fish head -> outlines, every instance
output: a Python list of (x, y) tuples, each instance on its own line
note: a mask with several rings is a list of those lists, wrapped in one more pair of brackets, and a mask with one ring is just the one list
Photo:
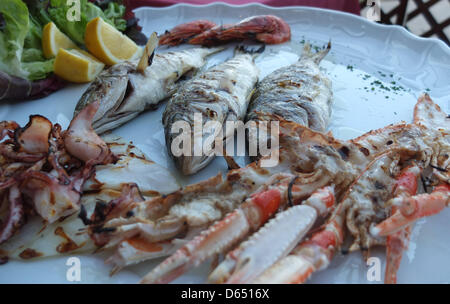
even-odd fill
[[(164, 126), (166, 145), (168, 153), (174, 161), (175, 167), (185, 175), (191, 175), (199, 171), (208, 165), (218, 152), (223, 153), (223, 145), (217, 144), (223, 141), (224, 136), (223, 131), (223, 123), (225, 116), (225, 110), (219, 106), (215, 108), (213, 104), (209, 104), (209, 112), (214, 108), (215, 115), (213, 120), (204, 114), (208, 108), (202, 108), (201, 106), (194, 110), (185, 106), (187, 104), (169, 103), (164, 112), (162, 121)], [(182, 92), (178, 92), (174, 98), (178, 98), (179, 94), (185, 96)]]
[(132, 84), (129, 77), (130, 73), (135, 70), (135, 64), (124, 62), (115, 65), (101, 72), (91, 85), (87, 89), (78, 102), (75, 108), (74, 115), (75, 116), (83, 109), (90, 104), (96, 101), (100, 103), (99, 108), (92, 121), (92, 126), (97, 133), (102, 133), (113, 128), (110, 124), (115, 124), (123, 115), (118, 110), (133, 91)]
[(172, 157), (178, 170), (184, 175), (191, 175), (196, 173), (208, 165), (211, 160), (214, 156), (210, 156), (204, 155), (206, 156), (186, 156)]

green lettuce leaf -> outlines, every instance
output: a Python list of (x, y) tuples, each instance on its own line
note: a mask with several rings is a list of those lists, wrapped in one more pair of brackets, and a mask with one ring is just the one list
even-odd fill
[(80, 45), (84, 45), (84, 35), (86, 26), (88, 22), (97, 17), (100, 17), (104, 20), (118, 29), (124, 31), (126, 27), (126, 22), (123, 18), (125, 11), (125, 7), (116, 3), (110, 3), (104, 13), (101, 8), (86, 0), (80, 0), (80, 17), (78, 21), (69, 21), (68, 15), (73, 11), (72, 6), (67, 5), (67, 0), (50, 0), (50, 6), (47, 10), (49, 18), (56, 24), (59, 29), (75, 42)]
[(0, 70), (1, 70), (11, 75), (27, 78), (29, 73), (21, 67), (21, 59), (25, 38), (26, 38), (29, 25), (29, 16), (27, 7), (21, 0), (0, 0), (0, 17), (2, 25), (0, 29)]
[(120, 31), (125, 31), (127, 26), (127, 23), (125, 19), (123, 19), (125, 12), (125, 6), (119, 4), (114, 2), (109, 2), (107, 8), (103, 11), (107, 19), (112, 21), (115, 27)]
[(54, 59), (51, 59), (43, 61), (23, 62), (22, 64), (23, 68), (29, 72), (28, 79), (31, 80), (37, 80), (46, 78), (52, 71), (53, 73), (53, 67)]
[(52, 20), (58, 28), (78, 44), (84, 45), (84, 34), (87, 23), (96, 17), (100, 17), (121, 31), (126, 30), (126, 22), (123, 18), (125, 11), (125, 6), (110, 2), (104, 10), (86, 0), (80, 0), (80, 21), (69, 21), (68, 14), (71, 7), (67, 5), (67, 0), (24, 0), (25, 2), (18, 0), (0, 0), (0, 70), (12, 75), (30, 80), (37, 80), (47, 77), (53, 70), (53, 59), (48, 60), (43, 56), (42, 47), (42, 27)]
[(42, 79), (48, 76), (53, 70), (53, 60), (48, 60), (44, 58), (41, 45), (42, 31), (41, 25), (34, 17), (30, 16), (27, 6), (21, 0), (0, 0), (0, 12), (3, 25), (0, 29), (0, 70), (12, 75), (32, 80)]
[(43, 54), (42, 45), (42, 28), (40, 24), (34, 17), (30, 15), (29, 18), (29, 28), (24, 43), (24, 49), (22, 55), (22, 66), (25, 70), (29, 72), (28, 79), (33, 80), (42, 79), (46, 77), (49, 73), (53, 72), (53, 59), (46, 59)]

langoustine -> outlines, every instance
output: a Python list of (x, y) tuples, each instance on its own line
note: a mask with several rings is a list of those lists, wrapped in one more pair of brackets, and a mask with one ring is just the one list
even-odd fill
[[(303, 282), (315, 271), (325, 268), (341, 244), (347, 229), (354, 240), (350, 250), (362, 249), (366, 257), (371, 246), (385, 244), (383, 225), (385, 220), (396, 229), (386, 230), (387, 235), (421, 216), (425, 216), (427, 212), (416, 212), (413, 217), (406, 218), (404, 213), (401, 221), (389, 219), (391, 206), (386, 203), (395, 195), (394, 186), (401, 170), (414, 163), (421, 168), (433, 168), (433, 177), (443, 184), (432, 194), (412, 198), (425, 204), (436, 201), (438, 206), (432, 212), (437, 212), (448, 204), (448, 157), (449, 153), (448, 132), (448, 118), (426, 94), (419, 99), (415, 108), (414, 123), (392, 125), (366, 134), (353, 140), (343, 142), (291, 122), (281, 122), (280, 144), (280, 164), (275, 168), (260, 168), (257, 162), (243, 168), (230, 171), (224, 181), (219, 176), (197, 185), (192, 186), (168, 196), (128, 205), (135, 215), (139, 214), (139, 220), (120, 216), (96, 224), (103, 229), (100, 234), (92, 230), (92, 236), (103, 240), (106, 247), (121, 244), (135, 238), (153, 245), (161, 245), (158, 255), (175, 253), (145, 277), (144, 282), (168, 282), (210, 257), (234, 248), (249, 231), (237, 216), (225, 216), (229, 211), (246, 205), (246, 199), (257, 196), (263, 190), (271, 187), (279, 193), (277, 201), (286, 202), (286, 198), (293, 195), (292, 190), (285, 192), (281, 184), (273, 183), (279, 173), (292, 174), (296, 191), (295, 202), (300, 203), (320, 188), (333, 185), (336, 208), (325, 225), (305, 241), (300, 241), (298, 246), (286, 257), (277, 253), (269, 263), (256, 266), (266, 271), (278, 273), (276, 282)], [(248, 222), (258, 221), (258, 214), (268, 212), (269, 226), (274, 227), (280, 225), (281, 218), (269, 220), (280, 208), (290, 210), (286, 204), (272, 204), (273, 199), (268, 199), (260, 206), (266, 206), (249, 213)], [(138, 263), (119, 249), (109, 262), (116, 263), (115, 270), (127, 265), (127, 258)], [(236, 278), (233, 266), (231, 270), (209, 279), (216, 282), (229, 282), (229, 278)], [(294, 270), (283, 259), (296, 259), (290, 256), (299, 256), (294, 277), (288, 275)], [(251, 244), (264, 244), (266, 233), (256, 233)], [(266, 282), (264, 274), (251, 276), (242, 282)], [(196, 230), (209, 226), (214, 220), (223, 219), (199, 234)], [(264, 253), (251, 251), (253, 255), (246, 257), (246, 262)], [(279, 242), (271, 242), (269, 246), (280, 246), (284, 238), (280, 237)], [(162, 224), (179, 223), (167, 230)], [(245, 271), (251, 273), (256, 271), (255, 267), (246, 267)], [(145, 220), (151, 231), (139, 225)], [(145, 257), (150, 258), (157, 255), (153, 252)], [(184, 243), (174, 241), (186, 237)], [(255, 230), (262, 232), (270, 231), (263, 228)], [(241, 235), (236, 240), (232, 235)], [(210, 210), (207, 214), (199, 210)], [(287, 247), (295, 245), (296, 240)]]
[(210, 21), (204, 20), (199, 20), (181, 24), (163, 34), (160, 38), (160, 44), (177, 45), (186, 42), (190, 44), (209, 46), (218, 45), (232, 41), (240, 41), (248, 39), (253, 40), (267, 44), (279, 44), (291, 40), (291, 32), (290, 27), (285, 21), (278, 17), (273, 15), (259, 15), (246, 18), (235, 24), (216, 25)]
[[(450, 204), (450, 197), (448, 171), (448, 157), (450, 150), (448, 131), (450, 126), (447, 115), (425, 94), (419, 98), (414, 110), (414, 124), (393, 125), (368, 133), (351, 141), (351, 145), (357, 144), (364, 153), (372, 153), (380, 149), (378, 155), (355, 180), (346, 193), (339, 206), (321, 230), (315, 233), (307, 240), (301, 243), (285, 258), (280, 260), (254, 282), (261, 283), (303, 283), (316, 271), (324, 269), (328, 266), (333, 256), (342, 245), (346, 229), (354, 240), (349, 250), (362, 250), (365, 257), (368, 257), (370, 248), (376, 245), (386, 245), (386, 261), (385, 283), (396, 283), (396, 277), (403, 251), (407, 246), (411, 226), (418, 218), (435, 214)], [(431, 177), (437, 185), (431, 194), (414, 195), (417, 190), (417, 179), (426, 168), (432, 168)], [(387, 145), (384, 150), (379, 148), (382, 144)], [(352, 155), (350, 147), (348, 155)]]
[[(201, 230), (223, 217), (242, 203), (249, 196), (267, 183), (278, 174), (291, 172), (292, 176), (299, 176), (298, 183), (303, 182), (302, 191), (298, 194), (300, 198), (308, 197), (314, 190), (327, 184), (333, 176), (337, 176), (336, 183), (351, 183), (344, 175), (342, 180), (335, 170), (342, 167), (346, 171), (353, 171), (341, 160), (333, 158), (332, 163), (327, 163), (328, 159), (324, 159), (318, 166), (321, 172), (316, 174), (298, 171), (300, 167), (297, 163), (301, 163), (303, 160), (285, 148), (281, 153), (279, 166), (268, 168), (262, 168), (259, 161), (240, 169), (230, 171), (224, 180), (221, 174), (204, 182), (187, 187), (170, 195), (147, 201), (127, 205), (121, 214), (129, 212), (133, 215), (125, 219), (121, 217), (95, 223), (91, 229), (91, 233), (98, 245), (107, 248), (113, 247), (117, 248), (116, 252), (108, 261), (114, 264), (114, 271), (131, 263), (135, 263), (147, 259), (169, 254), (181, 246), (185, 241), (190, 239)], [(299, 139), (298, 134), (286, 136), (286, 143), (291, 142), (305, 154), (305, 163), (311, 162), (310, 158), (315, 160), (319, 145), (327, 145), (335, 143), (322, 134), (314, 132), (303, 126), (304, 136)], [(160, 248), (148, 252), (124, 250), (139, 237), (140, 242), (153, 244), (153, 248)], [(122, 206), (116, 205), (119, 210)], [(140, 260), (134, 257), (139, 256)]]
[(164, 34), (159, 37), (159, 45), (166, 45), (175, 46), (185, 42), (199, 34), (203, 33), (203, 32), (215, 27), (216, 25), (215, 23), (207, 20), (197, 20), (185, 23), (176, 26), (170, 30), (166, 30)]

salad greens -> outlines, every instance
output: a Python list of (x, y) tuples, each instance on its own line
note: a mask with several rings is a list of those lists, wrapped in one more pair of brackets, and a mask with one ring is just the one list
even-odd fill
[(64, 0), (0, 0), (0, 70), (10, 75), (32, 80), (42, 79), (47, 77), (53, 70), (53, 59), (47, 59), (43, 56), (42, 47), (42, 28), (49, 22), (54, 22), (59, 29), (80, 46), (84, 46), (84, 34), (87, 23), (94, 18), (100, 17), (121, 31), (126, 30), (127, 24), (123, 17), (125, 13), (125, 7), (113, 1), (109, 2), (104, 10), (87, 0), (79, 0), (79, 20), (69, 21), (68, 15), (72, 6), (70, 1)]
[[(45, 19), (49, 19), (53, 21), (59, 29), (75, 42), (81, 45), (84, 45), (84, 34), (87, 23), (91, 20), (97, 17), (100, 17), (121, 31), (124, 31), (126, 27), (126, 21), (122, 18), (125, 12), (125, 7), (114, 2), (110, 2), (107, 9), (103, 12), (101, 8), (86, 0), (80, 0), (80, 12), (78, 21), (69, 21), (67, 17), (70, 13), (69, 11), (73, 6), (67, 4), (67, 0), (47, 0), (47, 11), (40, 9), (40, 13), (47, 15), (40, 18)], [(41, 7), (44, 2), (40, 2)]]
[(41, 79), (45, 78), (47, 75), (53, 71), (53, 59), (46, 59), (43, 54), (41, 41), (42, 37), (42, 29), (40, 24), (31, 16), (29, 16), (29, 25), (27, 35), (24, 42), (22, 56), (21, 60), (22, 62), (22, 66), (25, 70), (29, 72), (28, 79), (32, 80)]
[(119, 4), (115, 2), (109, 2), (107, 8), (103, 11), (107, 19), (111, 21), (116, 28), (122, 32), (126, 30), (127, 26), (127, 21), (123, 18), (125, 14), (125, 6)]
[[(34, 23), (30, 21), (27, 7), (21, 0), (2, 0), (0, 3), (0, 14), (3, 24), (0, 30), (0, 69), (11, 75), (32, 79), (38, 79), (41, 71), (46, 69), (46, 65), (52, 65), (43, 60), (37, 67), (33, 60), (42, 55), (39, 36), (40, 34), (40, 27), (35, 27)], [(27, 66), (23, 65), (23, 59), (27, 61)], [(25, 43), (27, 48), (24, 53)], [(38, 39), (39, 45), (35, 44)], [(35, 71), (39, 71), (36, 76)]]

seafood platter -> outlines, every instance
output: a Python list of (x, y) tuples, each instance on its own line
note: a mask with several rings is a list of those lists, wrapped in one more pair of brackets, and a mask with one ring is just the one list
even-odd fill
[[(56, 17), (57, 7), (49, 7), (48, 15), (36, 17), (31, 0), (28, 4), (30, 23), (48, 21), (41, 31), (42, 61), (26, 61), (33, 40), (27, 35), (22, 41), (23, 53), (17, 62), (0, 66), (0, 135), (0, 283), (71, 283), (66, 270), (78, 263), (81, 268), (81, 283), (296, 283), (450, 283), (449, 263), (450, 195), (450, 48), (441, 41), (416, 37), (401, 27), (381, 25), (357, 16), (335, 11), (300, 7), (272, 8), (257, 4), (234, 6), (221, 3), (199, 6), (182, 4), (164, 8), (143, 7), (134, 10), (134, 23), (112, 14), (120, 8), (87, 5), (86, 11), (98, 13), (83, 24), (84, 38)], [(240, 139), (237, 130), (224, 127), (228, 122), (249, 125)], [(21, 1), (5, 1), (20, 8)], [(245, 146), (239, 153), (239, 139)]]

